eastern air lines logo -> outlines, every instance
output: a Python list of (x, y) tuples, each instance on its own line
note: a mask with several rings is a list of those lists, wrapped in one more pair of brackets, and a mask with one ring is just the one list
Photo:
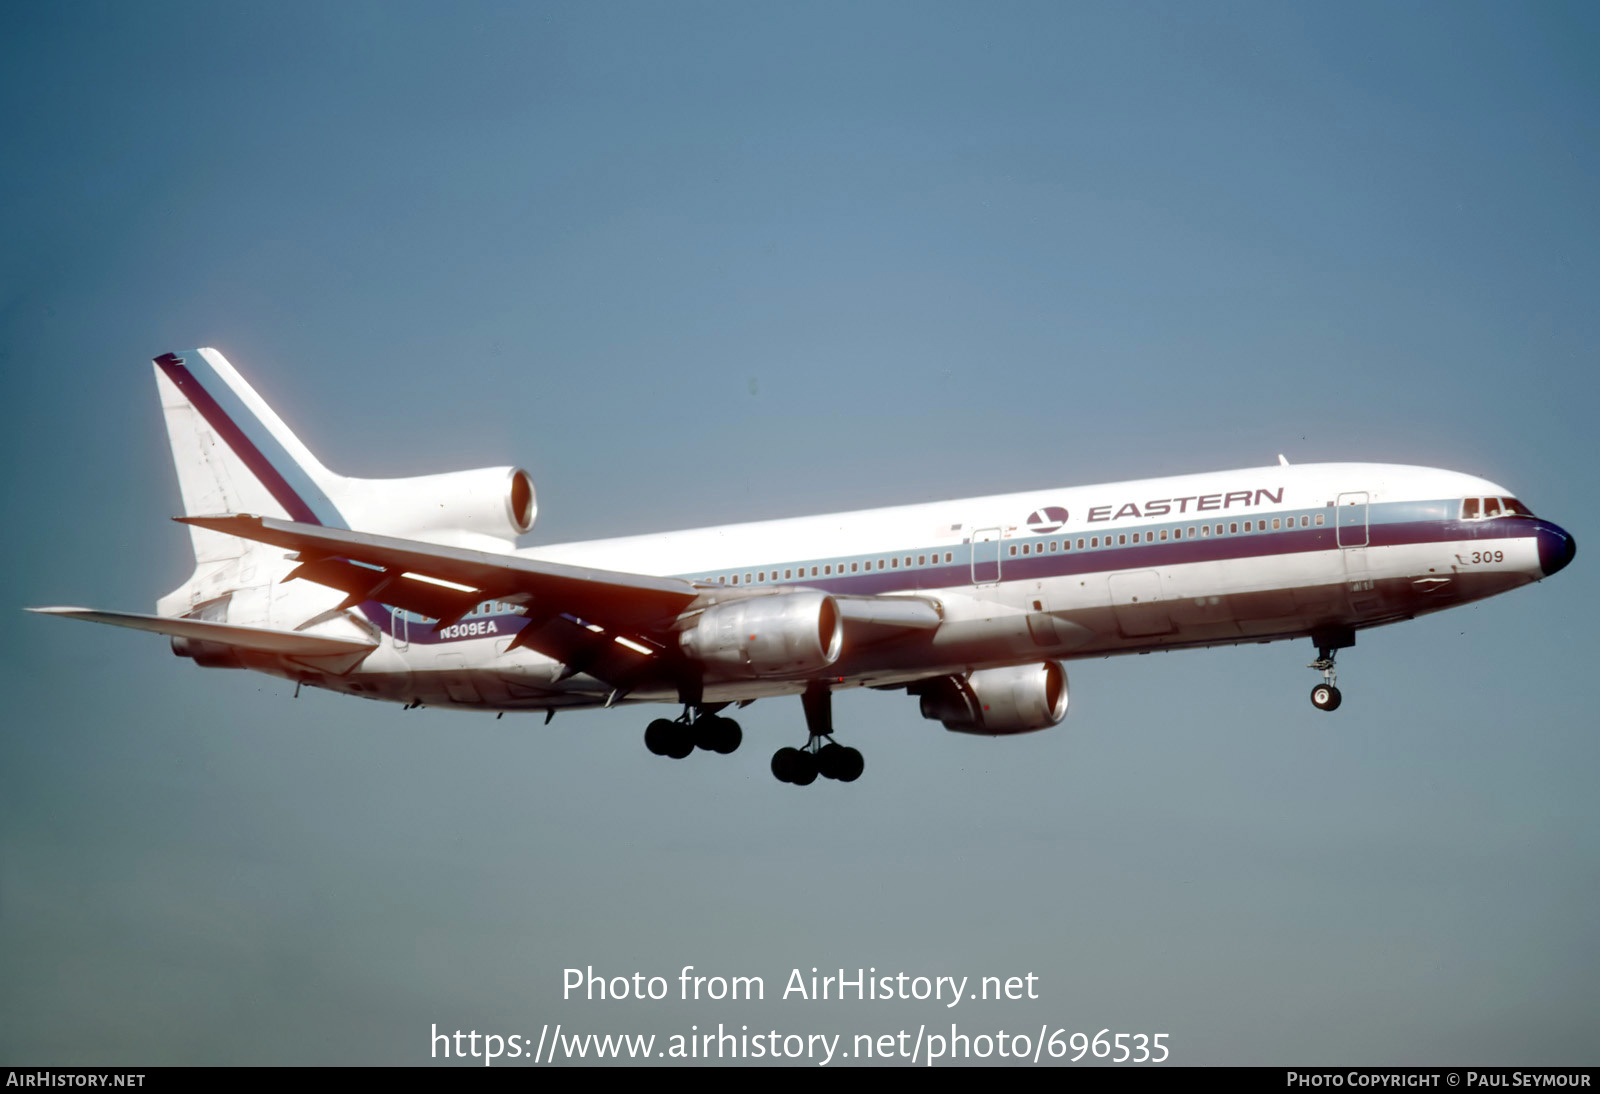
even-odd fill
[(1049, 534), (1055, 532), (1067, 522), (1069, 517), (1068, 510), (1057, 506), (1049, 506), (1033, 512), (1029, 517), (1026, 523), (1030, 531), (1037, 534)]

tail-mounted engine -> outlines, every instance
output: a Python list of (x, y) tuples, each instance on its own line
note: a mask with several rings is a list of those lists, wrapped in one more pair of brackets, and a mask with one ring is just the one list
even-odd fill
[(1068, 706), (1068, 686), (1066, 672), (1059, 662), (1049, 661), (1027, 665), (975, 671), (964, 677), (945, 677), (922, 684), (916, 690), (921, 697), (921, 713), (924, 718), (941, 721), (947, 729), (958, 732), (993, 735), (1015, 734), (1053, 727), (1063, 720)]
[(758, 596), (714, 605), (703, 611), (680, 637), (681, 648), (690, 659), (718, 669), (752, 677), (787, 676), (810, 674), (834, 664), (841, 652), (843, 629), (839, 608), (831, 596), (818, 592)]
[(537, 515), (536, 493), (530, 474), (521, 468), (500, 467), (395, 479), (344, 479), (337, 502), (351, 526), (367, 531), (458, 546), (474, 546), (473, 540), (481, 536), (509, 542), (532, 529)]

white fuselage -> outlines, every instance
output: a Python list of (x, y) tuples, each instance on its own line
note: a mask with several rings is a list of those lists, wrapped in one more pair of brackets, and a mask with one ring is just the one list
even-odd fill
[[(732, 589), (794, 587), (822, 589), (837, 596), (918, 596), (938, 604), (943, 621), (914, 642), (848, 644), (827, 678), (833, 688), (903, 683), (942, 674), (1034, 661), (1298, 637), (1326, 628), (1356, 629), (1392, 622), (1502, 592), (1544, 576), (1532, 518), (1462, 519), (1462, 499), (1511, 495), (1487, 480), (1449, 471), (1378, 464), (1323, 464), (1261, 468), (1051, 490), (528, 548), (515, 552), (521, 557), (633, 573), (684, 577)], [(552, 709), (605, 703), (613, 689), (527, 649), (506, 649), (524, 620), (518, 609), (490, 602), (449, 628), (370, 604), (360, 610), (383, 635), (380, 647), (354, 672), (311, 682), (371, 697), (490, 709)], [(705, 701), (721, 702), (800, 692), (804, 680), (707, 679)], [(627, 701), (672, 699), (649, 691), (628, 694)]]

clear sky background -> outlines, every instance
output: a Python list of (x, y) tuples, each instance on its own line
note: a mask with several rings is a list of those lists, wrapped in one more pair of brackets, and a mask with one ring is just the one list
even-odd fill
[[(1600, 13), (1590, 4), (356, 4), (61, 4), (13, 9), (0, 45), (0, 381), (7, 413), (0, 756), (0, 1064), (425, 1063), (431, 1030), (688, 1033), (690, 1026), (877, 1034), (929, 1028), (1165, 1032), (1178, 1063), (1596, 1063), (1600, 1034), (1600, 820), (1594, 687), (1600, 228)], [(1294, 460), (1408, 461), (1486, 475), (1577, 535), (1578, 560), (1555, 579), (1475, 606), (1369, 633), (1340, 658), (1344, 706), (1332, 717), (1310, 707), (1309, 642), (1070, 663), (1072, 713), (1053, 731), (998, 741), (950, 735), (899, 694), (845, 694), (835, 719), (868, 764), (859, 783), (785, 787), (767, 772), (772, 750), (805, 739), (797, 700), (749, 707), (740, 752), (673, 762), (645, 752), (642, 708), (535, 718), (402, 710), (176, 660), (160, 638), (22, 615), (22, 605), (72, 603), (147, 612), (191, 567), (148, 358), (199, 344), (220, 347), (334, 470), (373, 477), (518, 462), (540, 487), (534, 543)], [(1039, 977), (1039, 1000), (1012, 1004), (810, 1003), (777, 999), (791, 967)], [(765, 976), (768, 999), (752, 1004), (562, 1002), (563, 968), (669, 975), (690, 963), (706, 973)]]

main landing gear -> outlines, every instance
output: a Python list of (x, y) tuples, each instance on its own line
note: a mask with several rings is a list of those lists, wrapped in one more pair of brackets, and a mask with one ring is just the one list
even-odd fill
[(741, 728), (737, 722), (700, 707), (686, 707), (685, 712), (675, 720), (659, 719), (651, 722), (645, 731), (645, 743), (651, 753), (679, 759), (687, 757), (696, 747), (721, 754), (733, 753), (739, 746), (743, 736)]
[(1323, 672), (1324, 682), (1315, 686), (1310, 693), (1311, 703), (1320, 710), (1331, 712), (1341, 706), (1342, 694), (1335, 684), (1336, 678), (1335, 658), (1338, 649), (1353, 646), (1355, 641), (1354, 631), (1349, 629), (1339, 629), (1333, 631), (1314, 633), (1312, 637), (1318, 648), (1318, 657), (1306, 667)]
[(802, 697), (809, 735), (808, 743), (801, 748), (787, 747), (778, 750), (771, 760), (771, 770), (779, 781), (804, 786), (814, 782), (818, 775), (843, 782), (854, 782), (864, 772), (864, 759), (859, 750), (839, 744), (832, 739), (831, 692), (824, 684), (810, 684)]

